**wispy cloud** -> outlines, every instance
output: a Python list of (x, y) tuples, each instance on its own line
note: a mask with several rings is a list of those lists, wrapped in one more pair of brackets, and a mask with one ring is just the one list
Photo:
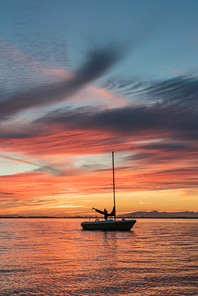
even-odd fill
[[(155, 133), (163, 135), (168, 134), (175, 137), (182, 138), (187, 137), (193, 139), (197, 139), (198, 127), (198, 81), (197, 77), (190, 77), (180, 77), (170, 80), (160, 82), (162, 83), (157, 82), (141, 90), (141, 96), (146, 97), (146, 103), (139, 101), (139, 105), (108, 109), (102, 109), (90, 107), (82, 108), (74, 110), (65, 110), (67, 111), (58, 110), (52, 112), (37, 120), (36, 123), (52, 126), (55, 125), (72, 130), (94, 130), (107, 131), (116, 134), (128, 135), (132, 136), (138, 133), (148, 134)], [(152, 103), (148, 102), (152, 99)]]
[(64, 171), (54, 167), (47, 165), (43, 165), (36, 163), (21, 159), (7, 156), (2, 154), (0, 154), (0, 157), (10, 160), (15, 161), (22, 163), (31, 164), (29, 165), (35, 166), (38, 168), (31, 171), (34, 172), (39, 172), (51, 174), (57, 176), (65, 175), (65, 173)]
[[(53, 111), (36, 120), (32, 124), (28, 123), (24, 126), (21, 122), (21, 129), (11, 126), (10, 128), (0, 127), (1, 146), (11, 149), (18, 149), (19, 152), (23, 151), (27, 153), (46, 154), (61, 152), (70, 153), (90, 153), (94, 149), (105, 151), (113, 148), (130, 150), (135, 145), (138, 140), (158, 140), (158, 143), (153, 143), (142, 145), (138, 144), (139, 149), (141, 148), (141, 153), (156, 153), (156, 150), (160, 151), (177, 152), (181, 155), (187, 152), (195, 153), (198, 131), (198, 78), (195, 76), (183, 76), (167, 80), (144, 83), (140, 81), (141, 89), (134, 87), (134, 91), (132, 97), (137, 91), (138, 99), (137, 104), (112, 108), (95, 107), (71, 108)], [(119, 91), (123, 93), (130, 85), (129, 81), (124, 84), (118, 81)], [(141, 157), (151, 157), (151, 156), (143, 154)]]
[(14, 195), (14, 193), (8, 192), (4, 192), (0, 191), (0, 195), (1, 197), (4, 196), (10, 196)]
[(4, 97), (0, 98), (0, 113), (1, 119), (6, 118), (19, 112), (30, 108), (52, 104), (65, 100), (76, 92), (82, 87), (93, 80), (98, 78), (108, 70), (113, 64), (117, 62), (121, 55), (118, 49), (112, 48), (108, 48), (97, 49), (93, 51), (90, 51), (84, 64), (75, 71), (74, 75), (66, 80), (45, 85), (32, 89), (22, 93), (17, 93), (5, 99)]

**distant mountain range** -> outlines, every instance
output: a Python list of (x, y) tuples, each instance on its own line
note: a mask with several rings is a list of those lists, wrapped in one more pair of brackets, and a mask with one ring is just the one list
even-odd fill
[(198, 212), (189, 211), (181, 212), (165, 212), (152, 211), (148, 212), (144, 211), (136, 211), (138, 212), (134, 212), (122, 215), (122, 217), (126, 217), (127, 218), (131, 217), (140, 218), (198, 218)]
[[(122, 218), (120, 217), (129, 218), (198, 218), (198, 212), (191, 211), (179, 212), (167, 212), (149, 211), (151, 212), (143, 211), (135, 211), (137, 212), (132, 212), (127, 214), (119, 215), (116, 216)], [(97, 217), (94, 215), (93, 217), (92, 215), (88, 216), (67, 216), (63, 217), (47, 216), (32, 216), (6, 215), (0, 215), (0, 218), (93, 218)]]

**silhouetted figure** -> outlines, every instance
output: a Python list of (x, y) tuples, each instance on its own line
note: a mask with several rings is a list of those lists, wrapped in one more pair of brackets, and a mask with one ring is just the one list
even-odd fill
[(104, 211), (99, 210), (95, 208), (91, 208), (93, 209), (97, 212), (104, 215), (104, 219), (107, 220), (108, 218), (108, 216), (115, 216), (115, 207), (113, 207), (113, 209), (111, 213), (109, 215), (106, 209), (104, 209)]

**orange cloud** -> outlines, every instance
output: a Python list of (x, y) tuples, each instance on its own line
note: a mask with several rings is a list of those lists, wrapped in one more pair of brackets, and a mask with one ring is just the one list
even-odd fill
[[(44, 173), (26, 173), (0, 177), (1, 187), (0, 197), (1, 207), (0, 215), (6, 212), (18, 213), (48, 214), (53, 213), (57, 215), (62, 215), (76, 210), (87, 211), (93, 206), (102, 206), (107, 203), (109, 209), (112, 204), (112, 172), (110, 168), (103, 170), (89, 172), (84, 169), (74, 169), (63, 176), (54, 176)], [(143, 170), (116, 167), (116, 194), (126, 193), (156, 191), (184, 189), (195, 188), (197, 184), (198, 171), (196, 168), (186, 169), (164, 170), (158, 171), (154, 168)], [(128, 211), (128, 206), (122, 206), (124, 211)], [(147, 203), (143, 201), (144, 205)], [(106, 198), (108, 195), (108, 201)]]

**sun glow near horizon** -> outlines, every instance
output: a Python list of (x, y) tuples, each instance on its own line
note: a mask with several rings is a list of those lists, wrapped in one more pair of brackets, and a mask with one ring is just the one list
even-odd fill
[[(108, 170), (96, 172), (92, 174), (72, 176), (63, 176), (59, 177), (41, 173), (27, 173), (1, 177), (2, 184), (4, 185), (1, 190), (2, 204), (0, 211), (0, 215), (6, 214), (21, 215), (42, 215), (63, 216), (87, 213), (93, 214), (92, 207), (101, 208), (106, 208), (111, 212), (113, 205), (112, 182), (112, 173), (110, 167)], [(142, 177), (134, 174), (130, 177), (125, 172), (121, 178), (121, 171), (116, 171), (116, 208), (118, 212), (150, 211), (154, 210), (161, 211), (197, 211), (197, 188), (156, 189), (163, 184), (153, 184), (152, 180), (148, 179), (147, 184), (145, 179), (143, 183)], [(152, 188), (149, 190), (144, 190), (148, 187)], [(129, 177), (126, 183), (126, 176)], [(141, 181), (137, 182), (141, 177)], [(161, 179), (159, 183), (163, 183)], [(9, 192), (5, 190), (9, 188)]]

